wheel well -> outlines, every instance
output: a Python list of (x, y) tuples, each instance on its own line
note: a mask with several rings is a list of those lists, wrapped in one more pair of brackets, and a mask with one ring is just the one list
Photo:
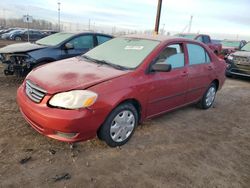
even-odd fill
[(139, 101), (135, 99), (127, 99), (121, 102), (116, 106), (118, 106), (124, 103), (131, 103), (136, 109), (138, 113), (138, 119), (140, 122), (141, 116), (141, 105)]
[(212, 83), (214, 83), (216, 86), (216, 90), (218, 90), (219, 86), (219, 82), (216, 78)]

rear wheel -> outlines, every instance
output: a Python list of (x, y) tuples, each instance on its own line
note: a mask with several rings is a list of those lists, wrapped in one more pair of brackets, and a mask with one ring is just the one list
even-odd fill
[(215, 98), (217, 90), (217, 88), (215, 84), (216, 83), (212, 83), (212, 85), (211, 83), (208, 89), (207, 89), (200, 102), (200, 107), (203, 109), (207, 109), (211, 107), (213, 105)]
[(124, 103), (115, 108), (110, 114), (107, 118), (102, 126), (98, 132), (98, 137), (106, 142), (109, 146), (114, 147), (124, 145), (131, 138), (138, 123), (138, 113), (136, 109), (132, 104), (128, 103)]
[(21, 41), (23, 39), (21, 37), (17, 36), (14, 38), (16, 41)]

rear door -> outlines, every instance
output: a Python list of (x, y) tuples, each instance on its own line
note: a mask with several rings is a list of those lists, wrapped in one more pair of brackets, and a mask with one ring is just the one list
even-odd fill
[(208, 54), (208, 53), (205, 48), (198, 44), (192, 43), (187, 43), (186, 46), (188, 54), (188, 84), (187, 102), (192, 102), (197, 100), (201, 98), (208, 87), (212, 81), (214, 77), (214, 65), (211, 61), (211, 59)]
[(157, 59), (156, 63), (166, 63), (172, 65), (172, 70), (169, 72), (158, 72), (150, 73), (147, 79), (151, 80), (150, 81), (150, 91), (148, 91), (148, 98), (147, 117), (154, 116), (165, 112), (175, 108), (182, 105), (186, 102), (187, 82), (187, 70), (185, 60), (184, 48), (182, 43), (178, 43), (176, 44), (172, 44), (167, 46), (159, 55)]

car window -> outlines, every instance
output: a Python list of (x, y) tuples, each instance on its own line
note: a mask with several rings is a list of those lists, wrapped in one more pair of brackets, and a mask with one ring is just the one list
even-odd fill
[(75, 38), (68, 42), (69, 43), (71, 43), (74, 47), (74, 49), (88, 49), (93, 48), (93, 36), (91, 35), (86, 35), (82, 36), (79, 36)]
[(208, 63), (210, 62), (210, 58), (208, 54), (204, 48), (199, 45), (193, 44), (187, 44), (188, 54), (189, 59), (189, 63), (190, 65), (201, 64)]
[(94, 48), (88, 52), (83, 55), (96, 60), (104, 61), (130, 69), (134, 69), (138, 67), (143, 61), (156, 47), (160, 42), (155, 40), (141, 39), (125, 37), (118, 37), (114, 39), (112, 39)]
[(173, 44), (168, 46), (159, 54), (158, 59), (156, 63), (163, 63), (171, 64), (172, 68), (172, 69), (177, 68), (184, 67), (185, 62), (184, 60), (184, 56), (183, 49), (181, 44)]
[(56, 33), (41, 39), (37, 41), (36, 40), (36, 44), (44, 45), (49, 46), (55, 46), (63, 42), (64, 41), (65, 41), (72, 37), (75, 34), (69, 33)]
[(111, 39), (111, 37), (104, 36), (100, 35), (97, 35), (97, 39), (98, 45), (99, 45)]
[(195, 40), (202, 42), (203, 42), (203, 40), (202, 36), (200, 36)]
[(209, 36), (203, 36), (203, 42), (206, 44), (210, 43), (210, 39)]
[(33, 34), (40, 34), (40, 32), (38, 31), (33, 31)]

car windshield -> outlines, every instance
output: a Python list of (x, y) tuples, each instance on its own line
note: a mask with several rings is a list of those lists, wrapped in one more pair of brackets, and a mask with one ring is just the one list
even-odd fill
[(233, 47), (238, 48), (240, 45), (240, 41), (223, 41), (221, 42), (222, 46), (229, 47)]
[(250, 51), (250, 43), (249, 41), (246, 45), (241, 48), (242, 51)]
[(195, 39), (196, 35), (192, 34), (178, 34), (174, 36), (186, 38), (189, 39)]
[(36, 40), (36, 44), (48, 46), (55, 46), (59, 44), (69, 38), (73, 36), (75, 34), (71, 33), (57, 33), (52, 35), (51, 35), (41, 39), (37, 41)]
[(152, 51), (160, 42), (158, 41), (142, 39), (130, 38), (116, 38), (106, 42), (84, 54), (83, 57), (90, 59), (95, 60), (98, 62), (109, 62), (110, 64), (126, 68), (127, 69), (133, 69), (140, 65), (142, 62)]

